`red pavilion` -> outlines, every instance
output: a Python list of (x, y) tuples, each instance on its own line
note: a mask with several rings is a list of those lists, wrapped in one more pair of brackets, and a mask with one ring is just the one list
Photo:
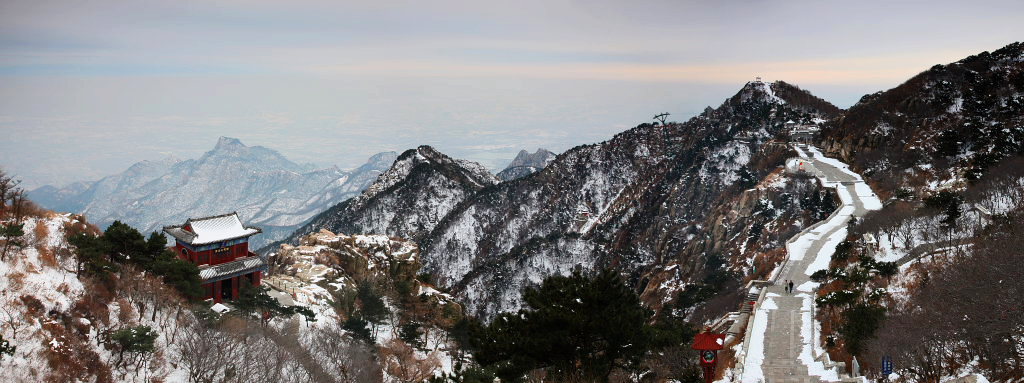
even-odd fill
[(175, 249), (181, 259), (191, 262), (199, 266), (202, 285), (205, 289), (205, 298), (220, 302), (237, 298), (241, 281), (245, 280), (254, 286), (259, 286), (262, 274), (267, 270), (267, 261), (249, 250), (248, 245), (249, 237), (261, 233), (261, 229), (242, 225), (237, 213), (233, 213), (201, 218), (189, 218), (183, 225), (163, 227), (163, 231), (176, 239)]

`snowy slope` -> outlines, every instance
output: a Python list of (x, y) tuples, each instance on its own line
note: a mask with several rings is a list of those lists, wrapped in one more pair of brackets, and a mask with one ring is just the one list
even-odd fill
[[(510, 182), (494, 183), (492, 176), (478, 175), (456, 162), (420, 148), (403, 154), (393, 167), (361, 196), (326, 211), (296, 234), (310, 233), (322, 228), (349, 233), (378, 233), (413, 239), (422, 245), (424, 268), (436, 276), (439, 283), (452, 289), (471, 311), (486, 316), (518, 307), (520, 289), (553, 274), (567, 274), (577, 267), (586, 270), (614, 266), (640, 283), (651, 277), (644, 275), (669, 263), (679, 263), (678, 278), (695, 278), (710, 236), (700, 235), (702, 230), (719, 230), (703, 220), (719, 220), (730, 211), (717, 208), (734, 204), (744, 190), (735, 186), (742, 177), (754, 183), (778, 166), (765, 153), (781, 154), (764, 144), (781, 132), (785, 120), (808, 120), (822, 117), (805, 104), (787, 99), (817, 99), (786, 83), (750, 83), (716, 109), (711, 109), (686, 123), (655, 127), (646, 123), (602, 143), (571, 148), (535, 174)], [(656, 293), (672, 297), (677, 290), (664, 290)], [(766, 235), (751, 242), (776, 240)]]
[(500, 182), (480, 164), (449, 157), (428, 146), (422, 146), (404, 152), (387, 171), (381, 174), (373, 184), (369, 186), (363, 194), (335, 206), (321, 214), (288, 237), (287, 241), (295, 242), (301, 236), (324, 229), (342, 233), (384, 234), (419, 241), (425, 238), (444, 217), (460, 203), (477, 191)]
[(881, 186), (881, 191), (890, 193), (901, 187), (913, 189), (963, 188), (965, 182), (979, 178), (1000, 160), (1018, 155), (1024, 151), (1024, 43), (1017, 42), (991, 52), (983, 52), (946, 65), (936, 65), (892, 89), (865, 96), (841, 118), (831, 121), (822, 131), (821, 146), (827, 154), (840, 158)]
[[(2, 327), (2, 334), (16, 349), (15, 354), (0, 361), (4, 371), (4, 380), (12, 382), (67, 381), (73, 376), (88, 382), (93, 379), (126, 382), (144, 382), (153, 377), (180, 376), (183, 372), (165, 360), (126, 365), (123, 369), (111, 369), (118, 358), (117, 353), (99, 344), (104, 333), (129, 326), (144, 325), (163, 330), (156, 341), (156, 348), (172, 353), (168, 332), (194, 320), (188, 311), (181, 311), (176, 300), (152, 301), (145, 302), (125, 296), (112, 300), (109, 305), (92, 302), (101, 300), (95, 281), (84, 280), (74, 273), (74, 249), (68, 245), (65, 236), (66, 230), (86, 230), (86, 221), (79, 215), (49, 213), (40, 217), (30, 217), (25, 222), (25, 242), (29, 244), (0, 264), (0, 317), (8, 324)], [(154, 289), (167, 288), (150, 277), (139, 278)], [(140, 307), (153, 314), (140, 317), (137, 313)]]

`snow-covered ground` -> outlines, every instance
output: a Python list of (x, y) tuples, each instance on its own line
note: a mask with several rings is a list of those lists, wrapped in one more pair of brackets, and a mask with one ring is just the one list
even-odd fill
[[(4, 367), (6, 378), (15, 381), (29, 381), (42, 378), (34, 373), (43, 373), (40, 368), (47, 365), (42, 358), (42, 352), (46, 347), (57, 348), (63, 346), (61, 341), (48, 336), (41, 330), (43, 318), (28, 318), (28, 308), (22, 303), (21, 296), (32, 296), (39, 300), (46, 311), (54, 310), (65, 311), (83, 294), (84, 287), (77, 277), (60, 266), (41, 259), (40, 249), (54, 249), (64, 245), (62, 226), (70, 220), (69, 215), (57, 215), (49, 218), (30, 218), (25, 221), (24, 230), (26, 234), (22, 239), (30, 245), (7, 256), (8, 260), (0, 263), (0, 304), (4, 321), (14, 321), (0, 327), (0, 334), (16, 348), (15, 355), (4, 357), (0, 364)], [(46, 226), (48, 233), (45, 238), (35, 238), (38, 225)], [(42, 247), (32, 245), (39, 243)]]
[(754, 314), (752, 329), (748, 330), (749, 342), (746, 353), (744, 369), (741, 378), (741, 382), (765, 382), (762, 366), (765, 358), (765, 349), (764, 340), (768, 325), (768, 317), (772, 311), (778, 308), (771, 296), (761, 302)]
[(814, 319), (814, 295), (806, 293), (800, 293), (795, 296), (802, 298), (802, 304), (800, 312), (801, 318), (801, 350), (799, 355), (799, 359), (808, 369), (808, 374), (819, 377), (825, 381), (838, 381), (839, 377), (837, 371), (832, 368), (827, 368), (823, 362), (815, 359), (815, 355), (821, 355), (826, 352), (817, 341), (820, 337), (821, 326), (819, 322)]

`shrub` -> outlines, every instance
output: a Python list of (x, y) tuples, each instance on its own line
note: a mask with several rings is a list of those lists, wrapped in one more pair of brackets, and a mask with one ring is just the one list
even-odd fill
[(0, 360), (4, 359), (4, 355), (13, 356), (14, 352), (16, 351), (16, 347), (9, 344), (9, 342), (0, 335)]
[(38, 247), (45, 247), (48, 241), (49, 231), (47, 226), (44, 221), (37, 221), (33, 228), (34, 240), (34, 244)]
[(155, 341), (158, 336), (156, 332), (149, 327), (144, 326), (131, 327), (115, 331), (110, 335), (110, 339), (113, 343), (115, 348), (118, 353), (118, 359), (114, 366), (120, 366), (124, 359), (125, 354), (135, 354), (143, 358), (148, 354), (154, 351), (155, 347)]

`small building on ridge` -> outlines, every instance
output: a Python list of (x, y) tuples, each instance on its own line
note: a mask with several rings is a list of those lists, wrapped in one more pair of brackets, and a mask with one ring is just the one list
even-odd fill
[(212, 299), (216, 302), (237, 299), (240, 285), (244, 281), (254, 286), (259, 286), (263, 275), (268, 267), (266, 260), (254, 253), (249, 251), (248, 244), (249, 237), (262, 232), (258, 227), (243, 226), (236, 212), (227, 214), (200, 218), (189, 218), (183, 225), (163, 227), (163, 231), (175, 239), (175, 250), (181, 259), (194, 263), (199, 267), (202, 285), (205, 290), (205, 299)]

